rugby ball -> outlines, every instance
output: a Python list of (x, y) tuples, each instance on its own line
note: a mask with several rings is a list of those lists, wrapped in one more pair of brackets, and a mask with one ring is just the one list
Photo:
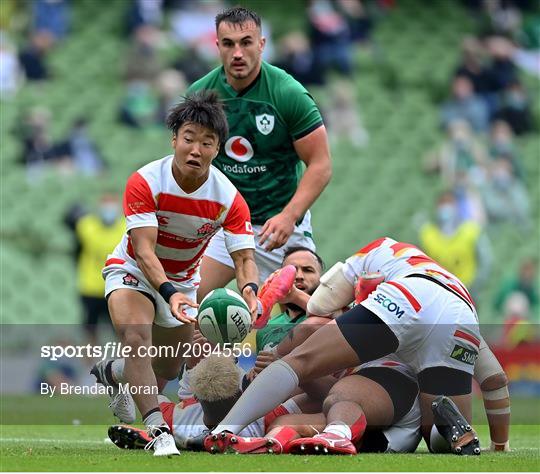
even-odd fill
[(204, 298), (200, 304), (198, 314), (198, 323), (200, 332), (211, 342), (218, 344), (228, 343), (232, 344), (242, 342), (251, 330), (251, 316), (248, 308), (242, 297), (233, 291), (225, 288), (220, 288), (212, 291)]

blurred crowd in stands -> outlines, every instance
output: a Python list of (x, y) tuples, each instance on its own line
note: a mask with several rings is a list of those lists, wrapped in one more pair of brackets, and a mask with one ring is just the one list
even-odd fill
[[(124, 77), (125, 93), (120, 112), (120, 121), (128, 126), (138, 128), (161, 126), (164, 115), (169, 107), (188, 86), (218, 64), (214, 18), (227, 4), (220, 0), (209, 2), (188, 1), (140, 0), (134, 2), (128, 16), (127, 26), (130, 42)], [(327, 85), (329, 76), (333, 73), (340, 79), (332, 82), (338, 86), (330, 87), (330, 99), (322, 106), (333, 140), (349, 140), (354, 147), (362, 147), (367, 143), (368, 135), (361, 122), (352, 84), (353, 54), (355, 46), (368, 44), (372, 21), (361, 0), (313, 0), (306, 2), (305, 12), (307, 24), (304, 31), (292, 31), (283, 36), (277, 45), (273, 44), (271, 25), (263, 20), (263, 33), (267, 39), (264, 58), (287, 71), (310, 89)], [(392, 3), (380, 1), (371, 3), (379, 11)], [(174, 55), (166, 54), (170, 44), (176, 45)]]
[[(438, 148), (425, 157), (425, 172), (438, 174), (444, 189), (437, 202), (435, 219), (420, 228), (419, 239), (424, 249), (463, 279), (476, 297), (489, 278), (493, 258), (492, 249), (487, 230), (493, 235), (505, 228), (515, 228), (525, 239), (531, 233), (534, 220), (531, 214), (531, 199), (516, 137), (537, 133), (538, 125), (534, 123), (531, 107), (532, 100), (521, 80), (522, 69), (540, 78), (540, 15), (538, 11), (527, 22), (523, 21), (524, 9), (534, 9), (532, 2), (495, 0), (483, 1), (463, 0), (475, 17), (478, 35), (463, 38), (460, 59), (451, 78), (448, 97), (440, 106), (440, 125), (445, 137)], [(539, 322), (538, 291), (538, 255), (523, 260), (517, 273), (506, 278), (496, 294), (494, 308), (507, 328), (504, 332), (505, 337), (512, 332), (509, 328), (524, 321)]]
[[(425, 172), (438, 174), (444, 189), (436, 205), (436, 219), (421, 228), (419, 238), (422, 247), (462, 278), (475, 295), (481, 292), (489, 275), (493, 257), (486, 229), (512, 225), (526, 236), (533, 224), (529, 191), (516, 137), (538, 132), (531, 109), (532, 98), (521, 80), (522, 69), (540, 78), (540, 16), (533, 0), (462, 0), (476, 20), (477, 34), (463, 39), (461, 57), (449, 82), (448, 97), (440, 106), (440, 127), (445, 137), (439, 147), (425, 158)], [(138, 130), (162, 128), (167, 111), (193, 82), (218, 64), (214, 16), (231, 4), (221, 0), (205, 2), (192, 0), (132, 0), (127, 3), (123, 27), (118, 34), (123, 35), (126, 45), (119, 71), (123, 92), (117, 115), (119, 124)], [(268, 38), (264, 58), (287, 71), (313, 92), (320, 104), (332, 143), (345, 142), (356, 148), (365, 147), (376, 130), (369, 131), (364, 127), (354, 84), (357, 80), (355, 58), (359, 52), (373, 53), (375, 47), (372, 34), (379, 19), (400, 4), (398, 0), (305, 0), (304, 27), (288, 32), (273, 42), (271, 25), (263, 21), (263, 34)], [(50, 54), (73, 33), (72, 20), (73, 3), (68, 0), (3, 0), (0, 21), (0, 100), (8, 100), (19, 93), (26, 81), (38, 84), (56, 80), (49, 60)], [(20, 161), (25, 165), (31, 182), (46, 168), (52, 167), (62, 173), (99, 177), (106, 169), (106, 163), (90, 134), (84, 118), (76, 119), (64, 139), (53, 141), (50, 133), (51, 111), (37, 104), (22, 112), (14, 133), (21, 143)], [(523, 262), (518, 274), (510, 281), (504, 281), (494, 307), (507, 319), (538, 317), (538, 261), (532, 256)], [(447, 258), (451, 246), (453, 259)]]

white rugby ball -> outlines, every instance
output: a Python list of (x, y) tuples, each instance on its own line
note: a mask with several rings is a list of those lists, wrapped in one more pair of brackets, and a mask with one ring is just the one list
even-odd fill
[(225, 288), (220, 288), (212, 291), (203, 299), (199, 307), (198, 316), (199, 331), (211, 342), (219, 344), (228, 343), (232, 344), (242, 342), (251, 330), (251, 316), (247, 306), (242, 297), (233, 291)]

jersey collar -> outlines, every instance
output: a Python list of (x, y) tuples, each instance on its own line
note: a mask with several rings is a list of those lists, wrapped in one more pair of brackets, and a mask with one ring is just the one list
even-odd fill
[(262, 70), (262, 64), (259, 72), (255, 79), (246, 87), (240, 91), (236, 91), (227, 81), (223, 65), (221, 68), (221, 79), (223, 82), (225, 88), (232, 96), (237, 97), (241, 97), (247, 94), (259, 81), (261, 76)]

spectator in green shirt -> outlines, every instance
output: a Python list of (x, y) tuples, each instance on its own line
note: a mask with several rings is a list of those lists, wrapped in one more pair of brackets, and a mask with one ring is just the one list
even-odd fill
[(530, 308), (530, 313), (538, 318), (539, 300), (540, 302), (539, 289), (539, 283), (537, 278), (538, 266), (538, 259), (530, 257), (523, 260), (520, 266), (518, 273), (510, 277), (503, 280), (495, 298), (494, 305), (496, 310), (501, 314), (505, 302), (510, 295), (516, 292), (522, 293), (528, 300)]

